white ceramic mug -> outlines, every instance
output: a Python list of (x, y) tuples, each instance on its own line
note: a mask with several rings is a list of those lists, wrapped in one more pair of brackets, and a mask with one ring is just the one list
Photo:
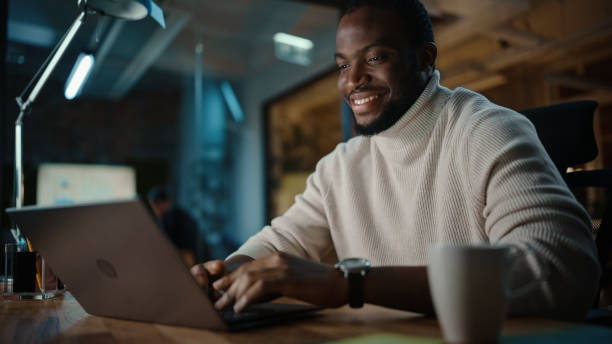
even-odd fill
[(428, 278), (435, 309), (445, 340), (450, 343), (495, 343), (499, 340), (506, 309), (506, 300), (523, 294), (537, 286), (544, 279), (542, 275), (535, 277), (533, 281), (515, 290), (510, 290), (510, 280), (511, 270), (519, 260), (525, 259), (524, 252), (509, 246), (466, 245), (437, 244), (430, 247), (429, 255)]

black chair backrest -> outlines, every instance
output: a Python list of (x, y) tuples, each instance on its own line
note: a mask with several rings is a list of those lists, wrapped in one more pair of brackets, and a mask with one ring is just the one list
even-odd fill
[(530, 119), (535, 126), (539, 137), (546, 150), (563, 176), (568, 167), (589, 162), (597, 156), (598, 152), (593, 131), (593, 121), (594, 111), (598, 104), (594, 101), (577, 101), (521, 111), (520, 112)]
[[(570, 188), (580, 188), (589, 187), (602, 188), (606, 196), (603, 206), (597, 215), (600, 220), (599, 226), (593, 226), (597, 233), (596, 240), (599, 262), (603, 269), (603, 273), (600, 280), (600, 288), (612, 284), (612, 271), (606, 268), (612, 248), (612, 169), (567, 172), (568, 167), (585, 163), (594, 159), (598, 153), (593, 127), (593, 121), (594, 111), (598, 104), (593, 101), (578, 101), (531, 109), (521, 112), (533, 122), (539, 137), (548, 153)], [(594, 302), (594, 307), (598, 307), (599, 295)]]

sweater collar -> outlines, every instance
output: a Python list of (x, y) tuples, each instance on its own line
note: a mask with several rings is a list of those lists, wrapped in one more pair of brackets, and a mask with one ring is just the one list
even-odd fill
[(421, 142), (431, 135), (432, 130), (446, 101), (450, 95), (450, 91), (439, 84), (440, 74), (437, 69), (432, 75), (425, 88), (421, 94), (414, 103), (398, 121), (392, 126), (386, 130), (372, 137), (373, 142), (380, 146), (383, 151), (390, 150), (400, 150), (405, 151), (420, 147), (414, 147), (415, 143)]

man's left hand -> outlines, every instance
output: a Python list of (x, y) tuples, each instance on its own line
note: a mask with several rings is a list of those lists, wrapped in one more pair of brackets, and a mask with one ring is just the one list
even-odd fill
[(222, 309), (234, 304), (234, 312), (241, 312), (249, 304), (266, 301), (281, 296), (287, 296), (314, 304), (326, 307), (340, 307), (348, 302), (348, 283), (341, 273), (332, 266), (305, 260), (280, 252), (276, 252), (267, 256), (245, 264), (230, 274), (223, 277), (213, 283), (214, 289), (224, 292), (215, 304), (215, 308)]

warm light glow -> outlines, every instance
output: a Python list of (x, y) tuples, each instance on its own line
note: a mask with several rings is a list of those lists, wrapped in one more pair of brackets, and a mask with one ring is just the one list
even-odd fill
[(78, 58), (66, 83), (65, 90), (64, 94), (66, 99), (71, 100), (75, 98), (80, 92), (91, 71), (94, 64), (94, 56), (90, 54), (81, 53)]
[(297, 47), (302, 49), (309, 50), (313, 48), (313, 43), (309, 40), (301, 37), (279, 32), (274, 35), (274, 41), (276, 42), (285, 44)]

